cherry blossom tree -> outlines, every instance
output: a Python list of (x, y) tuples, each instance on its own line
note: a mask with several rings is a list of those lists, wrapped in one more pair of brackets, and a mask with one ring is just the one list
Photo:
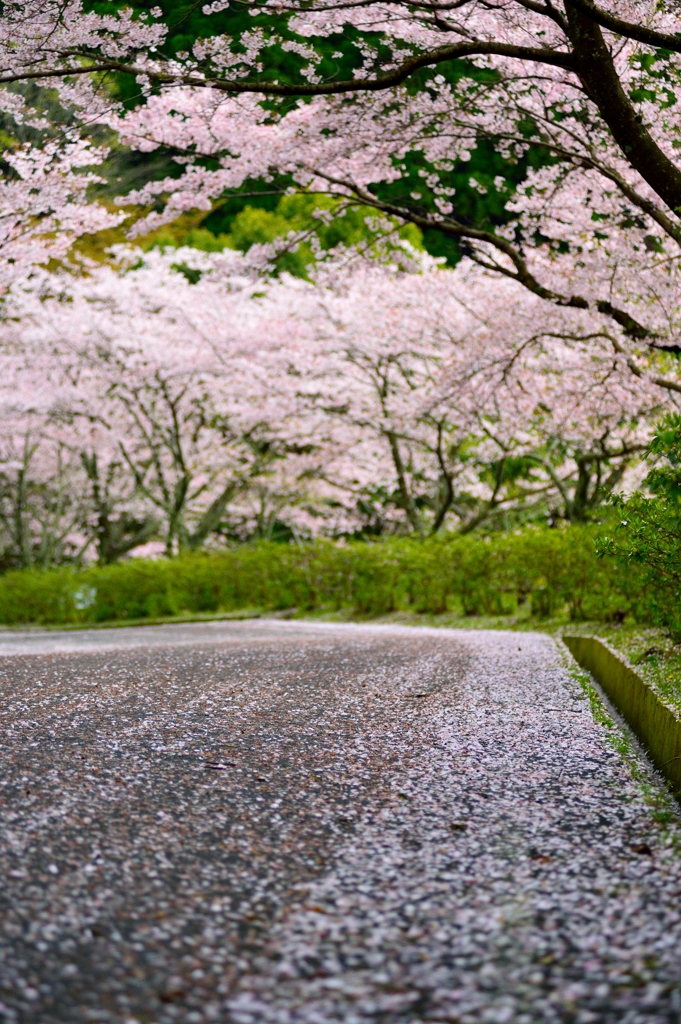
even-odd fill
[[(145, 152), (163, 147), (185, 166), (184, 174), (153, 182), (125, 199), (155, 207), (134, 229), (152, 228), (191, 208), (210, 209), (216, 199), (258, 180), (332, 196), (418, 226), (428, 246), (497, 274), (560, 312), (561, 324), (577, 316), (576, 344), (590, 344), (596, 359), (626, 367), (639, 384), (643, 406), (657, 386), (678, 393), (674, 354), (678, 346), (678, 259), (681, 176), (675, 158), (679, 38), (674, 11), (649, 2), (600, 6), (590, 0), (563, 0), (562, 4), (508, 0), (492, 5), (471, 1), (411, 5), (370, 3), (252, 4), (249, 27), (216, 2), (204, 11), (203, 29), (186, 50), (178, 49), (161, 7), (148, 13), (126, 9), (101, 16), (73, 2), (57, 5), (40, 1), (6, 5), (0, 27), (4, 83), (32, 80), (53, 83), (83, 117), (113, 126), (127, 143)], [(72, 166), (88, 158), (76, 147), (64, 158), (67, 175), (52, 173), (58, 193), (35, 211), (35, 174), (45, 178), (55, 154), (29, 151), (13, 156), (16, 180), (6, 183), (25, 197), (7, 201), (20, 215), (8, 221), (8, 238), (26, 262), (43, 260), (47, 243), (63, 252), (75, 232), (93, 229), (103, 211), (74, 200), (68, 189), (85, 187), (86, 175), (71, 175)], [(454, 477), (441, 466), (443, 442), (470, 430), (468, 399), (458, 390), (456, 402), (465, 409), (461, 428), (431, 407), (432, 436), (426, 444), (426, 414), (419, 418), (419, 439), (401, 430), (387, 435), (402, 508), (414, 529), (422, 518), (417, 506), (428, 507), (434, 524), (443, 521), (454, 502)], [(173, 431), (162, 441), (175, 467), (170, 485), (147, 466), (134, 477), (169, 524), (176, 515), (183, 544), (193, 543), (183, 524), (184, 497), (192, 493)], [(598, 492), (601, 467), (614, 457), (609, 429), (580, 451), (575, 496), (564, 495), (565, 510), (578, 517)], [(499, 449), (490, 503), (509, 491), (510, 451), (505, 432), (480, 434)], [(408, 491), (422, 475), (415, 451), (438, 461), (440, 472), (419, 495)], [(105, 76), (136, 83), (140, 95), (121, 108)], [(535, 472), (555, 475), (556, 442), (549, 436)], [(544, 342), (545, 358), (568, 358), (567, 341)], [(19, 93), (5, 93), (3, 102), (17, 117), (24, 116)], [(147, 415), (140, 391), (127, 396), (142, 419)], [(100, 468), (85, 456), (93, 488)], [(496, 353), (491, 333), (485, 343)]]
[(27, 358), (27, 353), (7, 339), (1, 348), (2, 378), (0, 385), (0, 563), (3, 569), (37, 566), (46, 568), (55, 563), (79, 560), (89, 549), (91, 541), (83, 525), (88, 513), (83, 477), (77, 454), (69, 443), (70, 438), (49, 423), (54, 397), (47, 374), (47, 360), (39, 354), (37, 359)]
[(104, 561), (116, 559), (158, 537), (167, 554), (286, 528), (293, 537), (373, 531), (425, 534), (447, 527), (467, 531), (500, 516), (584, 519), (609, 490), (630, 480), (667, 394), (647, 372), (636, 378), (593, 311), (550, 305), (514, 282), (464, 261), (453, 271), (412, 252), (412, 270), (340, 252), (318, 266), (313, 280), (261, 275), (262, 254), (135, 251), (120, 247), (115, 263), (90, 268), (90, 273), (34, 271), (7, 296), (2, 336), (6, 436), (11, 439), (6, 464), (21, 467), (24, 437), (40, 441), (28, 477), (49, 494), (79, 495), (61, 551), (94, 552)]
[(84, 140), (67, 141), (60, 144), (51, 141), (41, 147), (28, 144), (15, 150), (6, 151), (2, 157), (7, 173), (0, 178), (0, 295), (16, 280), (20, 280), (31, 267), (64, 258), (76, 239), (86, 233), (94, 233), (116, 225), (123, 219), (123, 214), (110, 213), (103, 206), (89, 202), (87, 196), (89, 186), (100, 179), (92, 169), (105, 155)]
[[(146, 220), (151, 227), (194, 207), (208, 209), (214, 199), (255, 179), (290, 182), (292, 187), (326, 192), (418, 225), (429, 243), (509, 277), (551, 304), (595, 312), (637, 375), (640, 350), (677, 345), (677, 286), (681, 173), (675, 160), (679, 33), (674, 7), (646, 1), (609, 6), (589, 0), (506, 0), (490, 5), (474, 0), (413, 4), (319, 0), (313, 4), (251, 3), (249, 20), (218, 2), (205, 7), (196, 31), (177, 28), (163, 10), (114, 10), (105, 16), (83, 11), (77, 1), (56, 5), (36, 1), (6, 6), (0, 42), (5, 83), (33, 79), (57, 83), (65, 98), (117, 128), (128, 143), (144, 150), (165, 146), (187, 165), (185, 175), (151, 183), (130, 199), (162, 206)], [(106, 75), (138, 83), (138, 107), (122, 113), (103, 84)], [(671, 391), (676, 381), (657, 374)]]
[(651, 381), (633, 378), (624, 358), (612, 350), (588, 312), (553, 309), (512, 282), (495, 288), (488, 272), (462, 266), (453, 274), (429, 265), (419, 274), (406, 274), (380, 267), (359, 268), (336, 279), (329, 275), (321, 292), (312, 298), (320, 307), (313, 316), (313, 338), (299, 354), (300, 396), (326, 417), (324, 457), (317, 475), (380, 516), (395, 519), (422, 535), (447, 525), (468, 531), (505, 508), (531, 512), (542, 503), (569, 520), (581, 520), (618, 484), (649, 436), (650, 422), (661, 409), (664, 392)]
[[(166, 7), (91, 11), (75, 0), (5, 4), (0, 22), (0, 106), (7, 117), (34, 119), (24, 83), (50, 85), (77, 116), (64, 137), (6, 152), (0, 227), (3, 357), (16, 387), (8, 394), (4, 521), (9, 546), (24, 563), (42, 549), (114, 559), (159, 536), (168, 552), (196, 548), (221, 536), (269, 535), (285, 520), (297, 536), (323, 531), (471, 529), (506, 511), (584, 519), (608, 490), (631, 480), (655, 415), (678, 402), (681, 171), (677, 165), (680, 29), (672, 3), (522, 0), (384, 3), (377, 0), (250, 3), (237, 13), (219, 1), (187, 15), (180, 30)], [(174, 158), (176, 170), (119, 199), (144, 213), (129, 229), (130, 239), (250, 189), (323, 195), (319, 218), (371, 214), (386, 238), (379, 262), (359, 261), (359, 249), (322, 252), (308, 282), (263, 274), (281, 254), (281, 246), (255, 245), (246, 258), (233, 254), (117, 252), (118, 265), (46, 271), (47, 260), (65, 260), (76, 236), (122, 221), (91, 200), (95, 166), (104, 156), (85, 138), (92, 124), (113, 129), (134, 151)], [(402, 242), (396, 227), (413, 224), (435, 262)], [(48, 509), (28, 525), (28, 493), (33, 485)], [(310, 245), (309, 230), (283, 240), (288, 251)]]
[(81, 560), (90, 545), (90, 540), (81, 525), (87, 510), (81, 491), (74, 489), (73, 484), (78, 475), (71, 451), (42, 433), (31, 434), (24, 423), (25, 434), (3, 439), (2, 461), (0, 465), (0, 564), (3, 569), (37, 567), (48, 568), (55, 564)]
[[(270, 425), (287, 419), (283, 393), (269, 394), (263, 389), (271, 369), (263, 352), (260, 372), (251, 326), (259, 281), (246, 273), (236, 253), (207, 260), (193, 250), (166, 258), (152, 251), (139, 266), (129, 266), (129, 252), (120, 253), (126, 265), (93, 267), (90, 275), (35, 273), (9, 299), (11, 315), (5, 325), (5, 347), (23, 360), (16, 393), (25, 395), (24, 406), (36, 409), (40, 381), (51, 399), (41, 406), (46, 432), (61, 439), (77, 456), (91, 501), (94, 532), (101, 560), (113, 560), (157, 534), (163, 537), (166, 553), (200, 547), (220, 526), (227, 508), (251, 480), (281, 456), (280, 446), (286, 446), (286, 431), (274, 435)], [(285, 326), (270, 322), (265, 349), (276, 345), (276, 332)]]

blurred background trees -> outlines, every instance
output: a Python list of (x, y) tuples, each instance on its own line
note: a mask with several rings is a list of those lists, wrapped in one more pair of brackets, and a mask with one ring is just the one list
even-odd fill
[(173, 554), (263, 537), (295, 543), (314, 536), (359, 537), (509, 530), (534, 522), (556, 527), (608, 516), (612, 494), (632, 495), (640, 545), (674, 509), (672, 434), (681, 388), (678, 360), (681, 172), (677, 166), (680, 35), (674, 7), (656, 3), (621, 6), (566, 0), (559, 4), (365, 4), (241, 4), (28, 2), (5, 4), (0, 22), (0, 314), (0, 564), (4, 567), (117, 560), (134, 553)]

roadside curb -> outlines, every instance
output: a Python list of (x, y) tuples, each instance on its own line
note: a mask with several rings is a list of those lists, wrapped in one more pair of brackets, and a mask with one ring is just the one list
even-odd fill
[(645, 748), (654, 765), (671, 784), (677, 795), (681, 794), (681, 722), (639, 675), (599, 638), (570, 635), (565, 635), (561, 638), (576, 661), (594, 677)]

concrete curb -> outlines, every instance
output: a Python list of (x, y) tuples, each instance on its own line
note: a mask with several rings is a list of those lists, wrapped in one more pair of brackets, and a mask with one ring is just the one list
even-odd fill
[(562, 639), (577, 662), (593, 675), (611, 701), (641, 742), (655, 766), (671, 784), (677, 795), (681, 792), (681, 722), (634, 670), (630, 667), (599, 638), (565, 635)]

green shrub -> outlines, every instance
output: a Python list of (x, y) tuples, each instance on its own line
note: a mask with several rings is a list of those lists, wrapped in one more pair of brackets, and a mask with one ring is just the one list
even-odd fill
[(644, 482), (652, 497), (636, 491), (629, 499), (614, 498), (611, 503), (619, 515), (613, 529), (597, 538), (597, 553), (617, 571), (638, 584), (635, 589), (630, 586), (631, 606), (637, 619), (667, 628), (676, 639), (681, 640), (681, 414), (668, 414), (661, 420), (646, 456), (653, 464)]
[(347, 608), (362, 616), (373, 616), (401, 609), (437, 614), (450, 610), (469, 615), (515, 614), (528, 600), (532, 614), (538, 618), (567, 613), (573, 619), (617, 620), (632, 611), (645, 622), (658, 612), (651, 580), (644, 587), (640, 570), (608, 554), (596, 558), (595, 542), (604, 530), (590, 526), (573, 526), (560, 530), (530, 528), (516, 534), (500, 534), (492, 537), (445, 535), (423, 542), (407, 539), (337, 544), (323, 540), (303, 547), (264, 542), (214, 554), (194, 554), (171, 560), (132, 560), (120, 564), (76, 570), (16, 571), (0, 577), (0, 621), (7, 623), (79, 623), (146, 619), (189, 613), (232, 611), (245, 608), (310, 610), (322, 606), (335, 609)]

